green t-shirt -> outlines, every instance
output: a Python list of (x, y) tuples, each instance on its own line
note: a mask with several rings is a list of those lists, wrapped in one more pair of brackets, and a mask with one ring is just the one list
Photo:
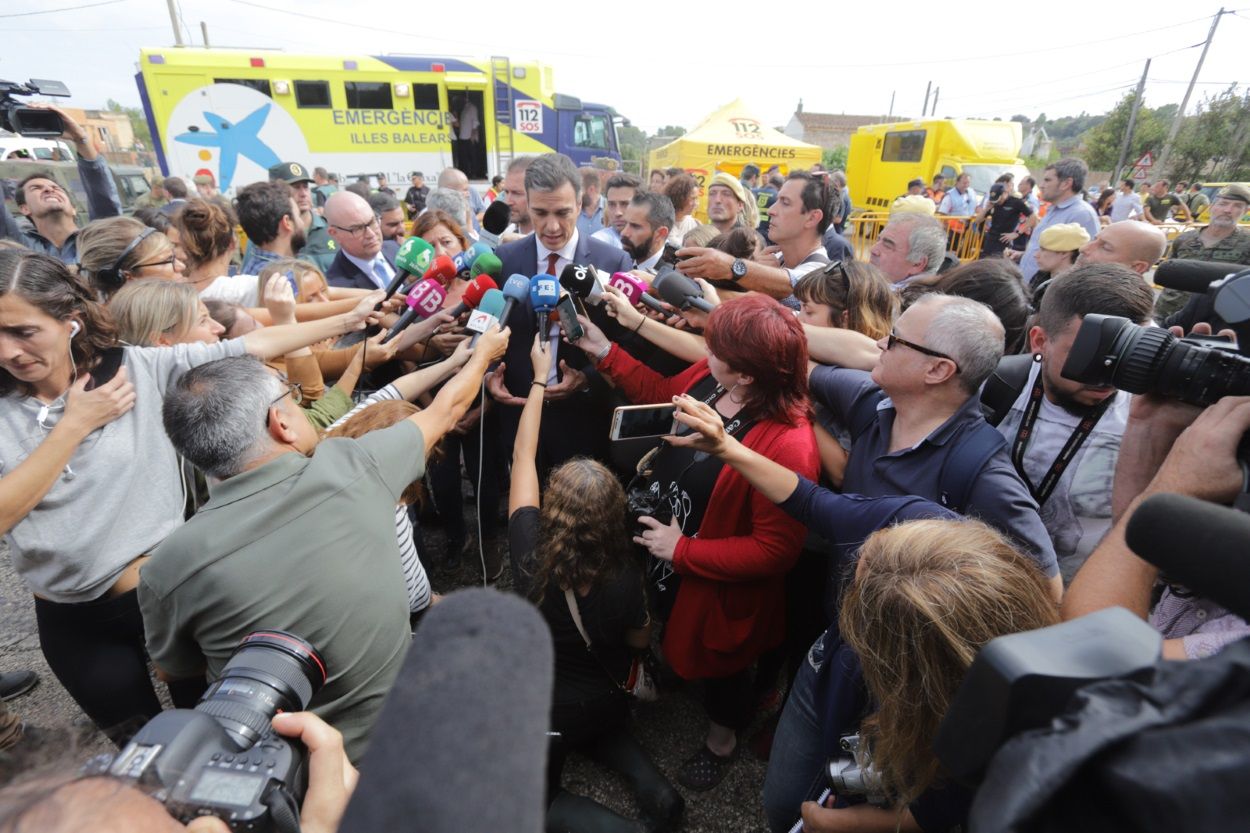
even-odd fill
[(1160, 222), (1168, 220), (1171, 211), (1177, 206), (1184, 208), (1184, 203), (1176, 194), (1168, 193), (1161, 197), (1151, 195), (1147, 197), (1145, 202), (1151, 217)]
[(323, 689), (312, 698), (311, 709), (342, 732), (348, 757), (358, 762), (364, 750), (370, 729), (401, 666), (410, 642), (408, 604), (394, 527), (395, 505), (404, 489), (424, 474), (424, 441), (420, 430), (410, 419), (358, 439), (332, 439), (321, 442), (311, 457), (289, 452), (260, 467), (212, 485), (209, 503), (154, 550), (152, 558), (142, 569), (138, 592), (150, 655), (157, 666), (176, 677), (193, 675), (206, 666), (209, 680), (216, 679), (240, 640), (254, 630), (279, 629), (298, 635), (313, 645), (323, 657), (329, 677)]

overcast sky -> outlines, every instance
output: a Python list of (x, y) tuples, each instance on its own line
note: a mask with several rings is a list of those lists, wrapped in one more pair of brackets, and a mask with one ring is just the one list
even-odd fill
[[(213, 45), (324, 53), (391, 53), (483, 57), (496, 54), (551, 63), (558, 91), (610, 105), (650, 133), (666, 123), (692, 127), (711, 111), (741, 95), (766, 124), (784, 125), (801, 97), (805, 111), (885, 115), (896, 92), (895, 115), (919, 116), (929, 80), (940, 89), (939, 117), (1056, 116), (1105, 111), (1136, 83), (1146, 57), (1154, 57), (1145, 98), (1149, 107), (1181, 100), (1218, 4), (1146, 0), (1130, 5), (1073, 0), (1026, 4), (894, 2), (819, 3), (788, 0), (743, 6), (674, 1), (583, 4), (489, 0), (458, 3), (409, 3), (374, 0), (179, 0), (186, 42), (201, 45), (200, 22), (206, 22)], [(72, 106), (102, 107), (108, 98), (138, 106), (133, 78), (139, 47), (174, 43), (166, 0), (6, 0), (0, 7), (0, 78), (24, 81), (31, 77), (63, 80), (73, 93)], [(1243, 10), (1233, 0), (1217, 31), (1190, 106), (1233, 82), (1250, 81), (1240, 56), (1250, 38), (1250, 4)], [(728, 11), (748, 7), (752, 15), (744, 21)], [(567, 9), (566, 17), (553, 19), (553, 9)]]

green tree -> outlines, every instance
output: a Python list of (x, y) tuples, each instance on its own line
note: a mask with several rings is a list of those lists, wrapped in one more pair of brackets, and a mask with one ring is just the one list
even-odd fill
[(109, 99), (106, 104), (106, 111), (125, 114), (130, 121), (136, 141), (142, 143), (145, 149), (149, 151), (153, 150), (153, 142), (144, 112), (139, 108), (125, 107), (115, 100)]
[(645, 154), (646, 144), (646, 135), (644, 131), (637, 127), (631, 125), (618, 128), (618, 139), (623, 160), (641, 162)]
[[(1117, 163), (1128, 125), (1136, 93), (1129, 93), (1095, 126), (1091, 127), (1082, 137), (1081, 146), (1082, 156), (1093, 170), (1111, 170)], [(1147, 151), (1157, 152), (1161, 149), (1168, 124), (1153, 111), (1143, 105), (1139, 110), (1133, 137), (1129, 149), (1126, 164), (1130, 164)]]
[(845, 170), (847, 161), (848, 149), (849, 148), (842, 146), (831, 149), (822, 149), (822, 155), (821, 162), (825, 169), (830, 171), (841, 170)]
[(1244, 180), (1250, 173), (1250, 96), (1239, 96), (1233, 87), (1215, 96), (1207, 96), (1197, 107), (1194, 114), (1185, 119), (1176, 141), (1170, 161), (1169, 172), (1176, 179), (1212, 179), (1217, 181)]
[(684, 127), (672, 125), (665, 125), (658, 130), (656, 135), (662, 137), (671, 137), (675, 138), (684, 135), (687, 131)]

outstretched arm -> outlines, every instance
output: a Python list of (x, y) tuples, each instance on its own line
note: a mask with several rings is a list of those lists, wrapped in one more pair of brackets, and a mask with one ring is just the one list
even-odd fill
[(537, 333), (530, 354), (535, 380), (530, 387), (520, 419), (513, 449), (508, 513), (509, 517), (520, 508), (540, 505), (540, 487), (536, 461), (545, 388), (545, 383), (537, 380), (547, 379), (552, 359), (551, 353), (542, 334)]

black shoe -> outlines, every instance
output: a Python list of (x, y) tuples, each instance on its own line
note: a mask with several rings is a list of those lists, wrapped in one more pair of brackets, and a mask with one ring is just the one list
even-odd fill
[(7, 701), (15, 698), (31, 690), (39, 682), (39, 677), (34, 671), (28, 670), (17, 671), (0, 673), (0, 699)]

